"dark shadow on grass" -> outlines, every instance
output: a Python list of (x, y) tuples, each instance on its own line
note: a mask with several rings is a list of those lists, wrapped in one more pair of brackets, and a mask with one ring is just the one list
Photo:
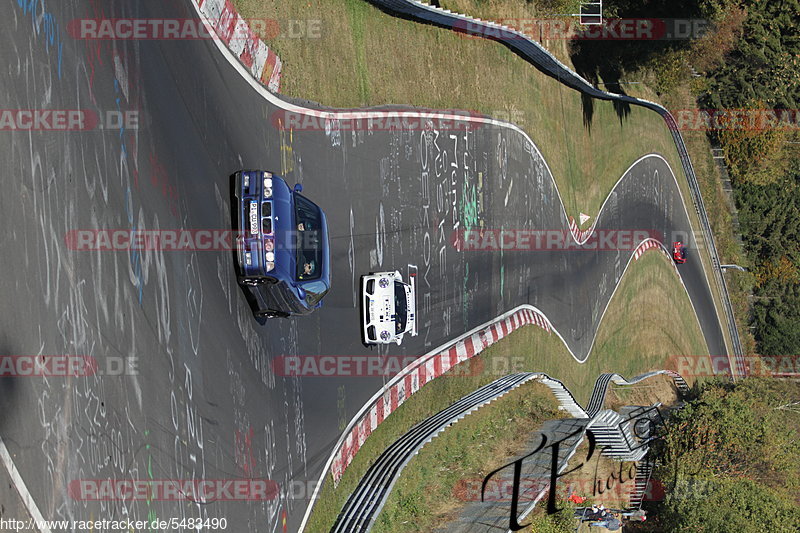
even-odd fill
[(581, 93), (582, 109), (583, 123), (584, 127), (587, 131), (591, 132), (591, 127), (594, 114), (594, 98), (584, 93)]
[[(539, 64), (536, 60), (518, 48), (519, 42), (515, 43), (493, 34), (479, 35), (476, 30), (465, 23), (463, 28), (455, 27), (432, 20), (423, 20), (415, 16), (405, 14), (380, 4), (373, 0), (366, 0), (374, 7), (387, 15), (416, 23), (422, 23), (459, 33), (470, 39), (483, 39), (497, 42), (505, 46), (513, 53), (530, 64), (540, 72), (581, 93), (583, 124), (586, 129), (590, 131), (594, 115), (594, 101), (597, 97), (586, 94), (575, 80), (563, 77)], [(577, 72), (592, 85), (597, 86), (601, 76), (606, 84), (606, 91), (625, 95), (619, 82), (623, 72), (622, 68), (603, 56), (604, 51), (600, 49), (582, 48), (575, 44), (572, 56)], [(621, 123), (630, 113), (630, 103), (614, 101), (614, 109)], [(555, 62), (544, 52), (534, 51), (534, 56), (541, 55), (543, 63), (549, 63), (552, 69)], [(630, 43), (624, 41), (622, 49)], [(657, 0), (662, 3), (667, 0)], [(618, 46), (618, 42), (613, 43)]]
[[(463, 35), (465, 39), (493, 41), (501, 44), (505, 46), (513, 53), (530, 64), (539, 71), (552, 78), (558, 79), (559, 82), (566, 83), (565, 80), (555, 75), (534, 62), (527, 56), (519, 51), (509, 43), (501, 39), (489, 35), (485, 36), (476, 35), (465, 23), (465, 28), (452, 27), (446, 24), (441, 24), (437, 22), (428, 20), (423, 20), (418, 17), (404, 14), (376, 3), (372, 0), (366, 0), (371, 5), (380, 11), (392, 17), (397, 18), (418, 24), (424, 24), (437, 27)], [(576, 90), (574, 87), (570, 87)]]

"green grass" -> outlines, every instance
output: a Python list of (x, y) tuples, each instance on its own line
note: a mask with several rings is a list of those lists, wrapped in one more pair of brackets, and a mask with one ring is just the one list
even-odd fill
[[(670, 359), (675, 355), (700, 355), (708, 353), (688, 298), (675, 275), (669, 260), (663, 254), (651, 251), (632, 263), (612, 301), (601, 325), (593, 352), (585, 364), (576, 363), (556, 335), (547, 333), (536, 327), (524, 327), (485, 350), (479, 357), (483, 371), (474, 375), (453, 372), (426, 385), (402, 405), (369, 436), (334, 491), (332, 478), (328, 476), (312, 515), (308, 531), (328, 531), (344, 503), (370, 465), (387, 447), (416, 423), (434, 414), (463, 396), (505, 374), (517, 371), (535, 371), (544, 372), (564, 382), (582, 404), (587, 401), (596, 378), (602, 372), (615, 371), (628, 377), (654, 369), (675, 368)], [(456, 439), (444, 438), (452, 429), (428, 444), (434, 449), (412, 460), (406, 469), (413, 480), (420, 475), (418, 468), (431, 478), (423, 483), (406, 484), (404, 474), (398, 486), (417, 486), (424, 494), (410, 496), (407, 492), (393, 492), (387, 505), (393, 521), (406, 527), (423, 519), (412, 512), (436, 508), (446, 515), (458, 501), (442, 496), (453, 489), (444, 482), (452, 476), (442, 473), (453, 465), (428, 464), (424, 458), (450, 453), (460, 456), (471, 453), (458, 444), (468, 437)], [(531, 416), (548, 417), (545, 406), (539, 414), (523, 398), (509, 396), (513, 405), (509, 416), (502, 399), (489, 407), (485, 415), (467, 417), (453, 428), (465, 427), (457, 435), (484, 433), (488, 441), (497, 440), (492, 451), (485, 451), (479, 458), (495, 465), (509, 455), (508, 451), (536, 426), (524, 421)], [(512, 421), (498, 423), (498, 428), (509, 431), (506, 442), (490, 438), (486, 428), (493, 418), (491, 409), (496, 408)], [(418, 498), (432, 498), (426, 502), (410, 505)], [(472, 468), (474, 477), (480, 475), (481, 468)], [(403, 518), (400, 513), (403, 508), (412, 513)], [(479, 465), (472, 459), (464, 459), (468, 465)], [(459, 469), (458, 474), (469, 477), (470, 473)], [(448, 448), (446, 453), (437, 448), (441, 444)], [(431, 500), (439, 507), (428, 506)]]
[(359, 101), (369, 102), (370, 98), (370, 89), (369, 76), (367, 70), (367, 52), (364, 44), (365, 38), (367, 11), (365, 2), (362, 0), (345, 0), (346, 5), (355, 48), (356, 77), (357, 93)]

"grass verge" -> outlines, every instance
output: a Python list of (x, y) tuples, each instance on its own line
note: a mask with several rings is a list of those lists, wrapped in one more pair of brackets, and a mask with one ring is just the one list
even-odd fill
[[(328, 531), (346, 500), (372, 462), (393, 442), (415, 424), (477, 388), (509, 372), (522, 371), (541, 371), (563, 381), (581, 403), (586, 403), (598, 373), (614, 371), (629, 377), (653, 369), (676, 368), (673, 356), (707, 354), (704, 341), (690, 303), (668, 259), (662, 253), (650, 251), (632, 264), (612, 300), (599, 331), (594, 350), (586, 363), (578, 365), (556, 336), (534, 327), (525, 327), (488, 348), (478, 358), (482, 372), (460, 373), (440, 378), (425, 386), (395, 411), (366, 441), (334, 490), (331, 477), (327, 478), (309, 523), (308, 531)], [(546, 417), (547, 404), (534, 399), (538, 394), (530, 394), (531, 398), (508, 396), (513, 413), (509, 415), (502, 399), (484, 409), (486, 414), (468, 416), (429, 444), (407, 466), (384, 509), (396, 525), (384, 531), (430, 531), (424, 528), (449, 515), (458, 503), (452, 493), (451, 475), (444, 473), (450, 468), (460, 477), (481, 477), (509, 455), (508, 450), (527, 436), (535, 425), (523, 421), (532, 416)], [(487, 447), (477, 448), (475, 439), (480, 433), (486, 437)], [(544, 415), (533, 412), (532, 405), (538, 405)], [(458, 461), (440, 459), (458, 456)], [(489, 437), (503, 433), (503, 439)]]

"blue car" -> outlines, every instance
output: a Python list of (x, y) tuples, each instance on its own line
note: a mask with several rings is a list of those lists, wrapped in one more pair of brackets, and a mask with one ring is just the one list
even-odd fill
[(237, 202), (238, 215), (237, 252), (237, 275), (239, 284), (251, 289), (257, 305), (255, 316), (267, 318), (306, 315), (321, 306), (323, 297), (329, 292), (331, 280), (328, 229), (325, 214), (317, 205), (301, 194), (302, 186), (298, 183), (292, 189), (281, 177), (265, 171), (243, 171), (234, 174), (234, 192)]

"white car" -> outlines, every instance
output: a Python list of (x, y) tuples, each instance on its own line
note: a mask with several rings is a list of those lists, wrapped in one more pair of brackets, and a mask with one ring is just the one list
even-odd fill
[(365, 344), (388, 344), (394, 342), (401, 345), (403, 336), (408, 333), (412, 336), (417, 336), (415, 275), (411, 275), (408, 283), (404, 283), (400, 271), (372, 273), (361, 277), (362, 305), (362, 339)]

